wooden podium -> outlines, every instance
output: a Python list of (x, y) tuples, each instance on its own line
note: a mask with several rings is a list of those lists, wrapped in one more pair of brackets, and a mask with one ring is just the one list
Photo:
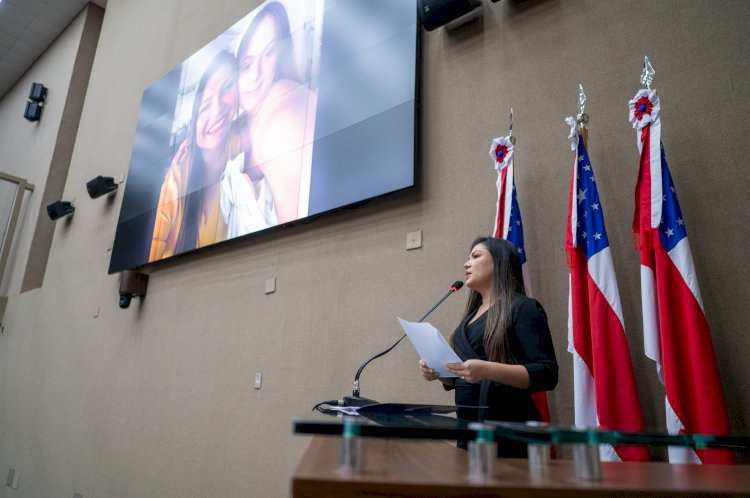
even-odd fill
[(640, 463), (602, 463), (602, 481), (594, 482), (575, 479), (572, 460), (553, 460), (549, 465), (530, 471), (526, 459), (496, 459), (493, 479), (481, 483), (471, 482), (468, 478), (468, 462), (467, 453), (446, 442), (421, 440), (367, 438), (364, 472), (349, 477), (338, 474), (338, 466), (341, 436), (315, 435), (292, 478), (292, 494), (293, 498), (352, 497), (485, 497), (494, 496), (528, 498), (533, 497), (635, 497), (736, 496), (750, 497), (750, 466), (670, 464), (658, 462)]

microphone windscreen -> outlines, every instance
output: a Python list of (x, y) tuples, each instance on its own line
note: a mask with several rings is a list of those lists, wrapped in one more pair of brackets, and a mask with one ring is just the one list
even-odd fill
[(463, 281), (459, 281), (461, 280), (454, 282), (451, 287), (451, 288), (454, 292), (460, 289), (464, 285)]

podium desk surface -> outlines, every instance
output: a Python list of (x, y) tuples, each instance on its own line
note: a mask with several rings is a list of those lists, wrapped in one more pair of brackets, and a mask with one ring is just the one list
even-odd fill
[(455, 497), (459, 496), (548, 497), (566, 497), (643, 496), (660, 497), (693, 496), (737, 496), (750, 497), (750, 466), (673, 464), (661, 462), (625, 463), (602, 462), (602, 481), (594, 482), (576, 479), (572, 460), (554, 460), (547, 466), (531, 472), (525, 459), (496, 459), (493, 479), (477, 484), (468, 479), (468, 460), (467, 453), (446, 442), (436, 441), (367, 438), (364, 472), (350, 477), (338, 473), (338, 466), (341, 437), (319, 434), (313, 437), (292, 479), (292, 493), (295, 498), (319, 497), (385, 497), (406, 496)]

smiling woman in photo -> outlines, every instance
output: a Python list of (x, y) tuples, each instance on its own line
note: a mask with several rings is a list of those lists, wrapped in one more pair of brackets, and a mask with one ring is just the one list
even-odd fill
[(236, 59), (229, 51), (223, 51), (216, 55), (205, 71), (196, 91), (189, 128), (188, 137), (180, 146), (172, 161), (162, 185), (153, 233), (149, 261), (154, 261), (227, 239), (227, 226), (220, 212), (220, 181), (228, 159), (228, 142), (238, 104)]

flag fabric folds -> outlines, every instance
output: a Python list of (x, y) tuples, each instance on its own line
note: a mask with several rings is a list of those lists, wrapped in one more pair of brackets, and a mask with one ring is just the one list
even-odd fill
[[(569, 139), (575, 155), (570, 186), (566, 243), (570, 273), (568, 349), (574, 360), (574, 391), (575, 425), (582, 428), (600, 427), (610, 430), (638, 432), (643, 431), (643, 420), (625, 332), (621, 302), (610, 248), (604, 222), (603, 212), (593, 171), (582, 132), (574, 118), (570, 117), (565, 120), (570, 127)], [(607, 461), (648, 461), (648, 453), (645, 447), (600, 445), (600, 457)]]
[[(718, 435), (729, 435), (729, 425), (719, 372), (701, 297), (685, 226), (660, 137), (660, 101), (655, 90), (641, 89), (629, 103), (629, 118), (637, 133), (637, 142), (640, 155), (639, 174), (636, 186), (633, 228), (634, 238), (641, 257), (641, 281), (645, 355), (656, 362), (658, 376), (666, 390), (666, 423), (668, 431), (674, 435), (682, 432)], [(672, 463), (734, 463), (734, 454), (727, 450), (693, 450), (689, 448), (669, 447), (669, 458)]]
[[(514, 245), (519, 252), (521, 260), (525, 291), (527, 296), (532, 297), (532, 293), (528, 271), (523, 235), (523, 228), (520, 210), (518, 204), (514, 179), (514, 163), (513, 159), (514, 145), (509, 137), (498, 137), (493, 140), (489, 153), (498, 175), (496, 184), (498, 192), (497, 206), (493, 236), (506, 239)], [(551, 421), (546, 393), (541, 391), (532, 395), (533, 400), (543, 419), (547, 424)]]

